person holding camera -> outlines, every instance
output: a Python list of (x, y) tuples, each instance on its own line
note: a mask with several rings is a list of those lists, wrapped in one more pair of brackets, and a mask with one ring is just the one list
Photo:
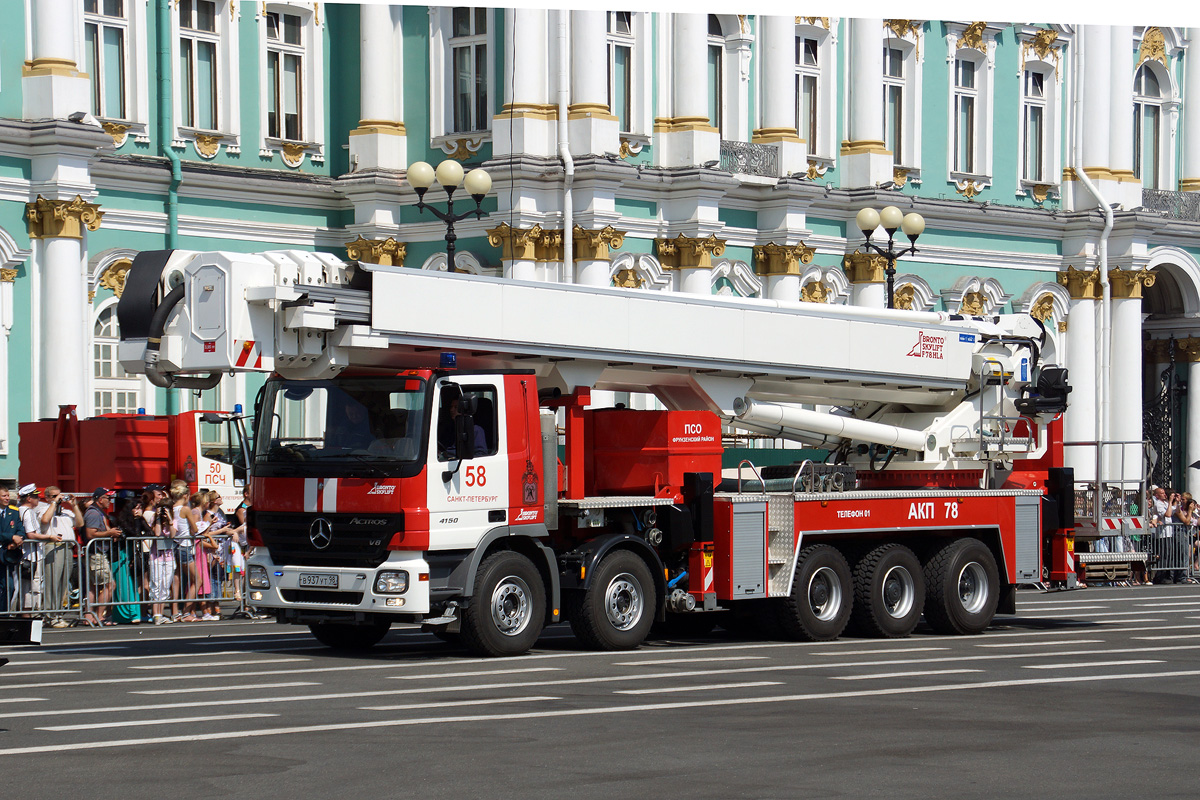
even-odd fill
[(70, 627), (66, 617), (74, 548), (77, 540), (75, 530), (84, 525), (83, 517), (73, 497), (64, 493), (56, 486), (48, 486), (45, 491), (45, 506), (39, 516), (40, 529), (38, 538), (43, 541), (45, 582), (46, 591), (44, 597), (50, 627), (59, 628)]
[(93, 615), (93, 620), (97, 625), (112, 626), (116, 624), (112, 617), (110, 603), (113, 591), (113, 575), (111, 566), (112, 542), (123, 534), (121, 529), (112, 524), (109, 515), (112, 499), (117, 493), (101, 486), (93, 491), (91, 504), (84, 514), (85, 539), (88, 543), (88, 553), (89, 583), (88, 602), (98, 607), (95, 612), (89, 610), (86, 615)]

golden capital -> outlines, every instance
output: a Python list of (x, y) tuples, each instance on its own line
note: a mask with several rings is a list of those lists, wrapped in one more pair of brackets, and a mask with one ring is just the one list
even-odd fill
[[(1191, 337), (1175, 340), (1176, 348), (1176, 360), (1191, 363), (1195, 363), (1200, 362), (1200, 338)], [(1162, 340), (1150, 340), (1153, 341), (1164, 341)], [(1164, 358), (1164, 362), (1168, 359)]]
[(867, 253), (848, 253), (842, 260), (843, 270), (851, 284), (876, 283), (881, 283), (885, 281), (886, 260), (883, 256)]
[(599, 261), (611, 260), (610, 248), (619, 248), (623, 243), (625, 233), (608, 226), (598, 230), (585, 230), (578, 225), (573, 228), (573, 245), (576, 259)]
[(6, 282), (10, 283), (15, 281), (18, 271), (16, 268), (0, 268), (0, 283)]
[(1116, 269), (1108, 271), (1113, 299), (1142, 299), (1142, 286), (1150, 287), (1154, 284), (1156, 276), (1148, 270), (1125, 270)]
[(714, 233), (705, 238), (692, 238), (681, 234), (673, 239), (655, 239), (656, 248), (663, 269), (712, 268), (712, 257), (723, 255), (725, 248), (725, 242), (716, 238)]
[(349, 259), (357, 261), (387, 266), (403, 266), (406, 253), (406, 243), (398, 242), (392, 237), (381, 240), (369, 240), (360, 235), (358, 239), (345, 245)]
[(1066, 271), (1057, 273), (1057, 282), (1066, 287), (1072, 299), (1081, 300), (1099, 300), (1101, 296), (1099, 270), (1083, 271), (1069, 266)]
[(1151, 338), (1143, 340), (1143, 355), (1145, 360), (1150, 364), (1167, 363), (1170, 359), (1170, 340), (1166, 339), (1155, 339)]
[(132, 265), (132, 261), (126, 257), (110, 263), (100, 276), (99, 285), (112, 291), (117, 298), (122, 297), (128, 273)]
[(501, 223), (497, 228), (487, 231), (489, 244), (495, 247), (502, 247), (502, 260), (540, 261), (545, 262), (562, 261), (563, 255), (562, 247), (563, 241), (562, 230), (547, 230), (536, 224), (527, 229), (515, 229), (505, 223)]
[(761, 275), (799, 275), (801, 270), (799, 265), (811, 263), (816, 251), (801, 242), (795, 245), (781, 245), (774, 243), (753, 247), (753, 255), (756, 266), (756, 272)]
[(59, 238), (68, 238), (81, 239), (83, 226), (92, 231), (99, 229), (104, 212), (100, 210), (99, 205), (83, 201), (79, 194), (74, 200), (49, 200), (40, 195), (35, 202), (25, 204), (30, 239)]

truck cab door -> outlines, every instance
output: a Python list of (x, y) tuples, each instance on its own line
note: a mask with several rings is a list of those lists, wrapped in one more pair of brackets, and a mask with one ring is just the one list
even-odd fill
[[(430, 549), (465, 549), (474, 547), (488, 530), (506, 523), (509, 500), (509, 471), (507, 433), (503, 424), (504, 386), (497, 376), (457, 376), (439, 379), (435, 387), (435, 401), (429, 446), (427, 475), (430, 521)], [(455, 441), (455, 417), (465, 413), (473, 419), (472, 453), (465, 458), (459, 458)]]

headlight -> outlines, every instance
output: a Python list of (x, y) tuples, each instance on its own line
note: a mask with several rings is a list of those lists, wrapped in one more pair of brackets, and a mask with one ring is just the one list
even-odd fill
[(267, 571), (265, 567), (253, 565), (249, 567), (248, 576), (248, 582), (250, 587), (258, 589), (270, 589), (270, 583)]
[(375, 594), (402, 594), (407, 591), (408, 583), (408, 573), (404, 571), (382, 571), (377, 574), (375, 585)]

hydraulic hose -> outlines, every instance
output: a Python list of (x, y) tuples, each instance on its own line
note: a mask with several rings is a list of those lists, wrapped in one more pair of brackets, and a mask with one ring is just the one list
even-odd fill
[(213, 388), (219, 383), (221, 376), (220, 372), (214, 372), (205, 377), (194, 377), (182, 378), (171, 375), (163, 375), (158, 366), (161, 341), (168, 320), (175, 307), (185, 296), (185, 285), (181, 283), (169, 292), (163, 300), (156, 308), (150, 322), (144, 362), (145, 374), (152, 384), (161, 388), (168, 389), (176, 387), (188, 389), (205, 390)]

